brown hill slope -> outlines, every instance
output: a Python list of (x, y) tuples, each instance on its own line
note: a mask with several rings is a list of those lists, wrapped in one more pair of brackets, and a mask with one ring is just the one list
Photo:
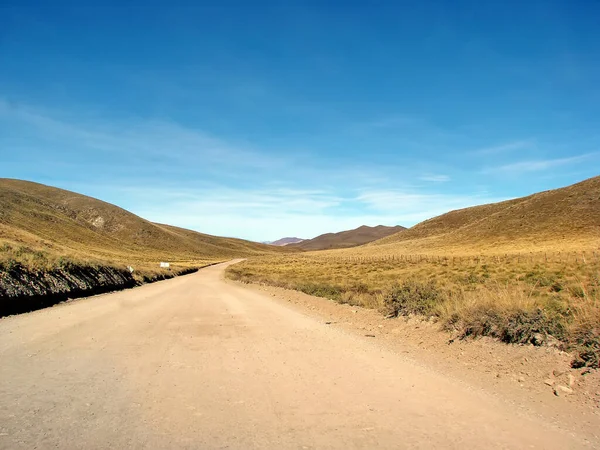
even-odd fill
[(374, 227), (362, 226), (355, 229), (334, 233), (329, 233), (321, 235), (309, 240), (306, 240), (296, 244), (290, 244), (288, 247), (306, 250), (319, 250), (345, 248), (353, 247), (377, 240), (382, 238), (405, 230), (403, 226), (396, 226), (392, 227), (380, 225)]
[(72, 192), (31, 182), (9, 179), (0, 179), (0, 245), (4, 244), (4, 249), (25, 247), (53, 255), (96, 259), (118, 263), (155, 265), (159, 261), (210, 261), (248, 256), (277, 251), (274, 247), (237, 239), (217, 237), (166, 225), (152, 223), (112, 204)]
[(388, 250), (412, 252), (442, 252), (450, 250), (467, 250), (471, 252), (486, 251), (523, 251), (573, 249), (582, 248), (598, 248), (600, 241), (600, 177), (595, 177), (564, 188), (541, 192), (528, 196), (502, 202), (452, 211), (420, 223), (409, 229), (369, 244), (365, 247), (365, 251), (383, 251), (382, 245)]
[(300, 238), (294, 237), (285, 237), (275, 241), (269, 242), (269, 245), (279, 246), (283, 246), (291, 244), (295, 244), (303, 241), (305, 240)]

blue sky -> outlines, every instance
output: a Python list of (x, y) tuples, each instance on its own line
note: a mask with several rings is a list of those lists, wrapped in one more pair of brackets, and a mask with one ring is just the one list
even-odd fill
[(423, 2), (377, 1), (139, 2), (38, 2), (3, 0), (0, 4), (0, 176), (25, 179), (74, 190), (114, 203), (146, 218), (215, 234), (265, 241), (286, 236), (312, 237), (321, 233), (377, 224), (409, 226), (452, 209), (505, 199), (566, 185), (600, 174), (600, 3), (596, 1), (529, 1), (525, 2), (427, 1)]

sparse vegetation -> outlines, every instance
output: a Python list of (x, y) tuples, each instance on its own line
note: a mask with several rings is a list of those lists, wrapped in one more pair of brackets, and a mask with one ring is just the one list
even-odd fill
[(444, 329), (454, 331), (460, 338), (490, 336), (505, 342), (519, 344), (556, 342), (561, 348), (573, 350), (577, 357), (573, 364), (597, 367), (600, 354), (600, 311), (599, 266), (596, 261), (544, 262), (523, 260), (519, 263), (510, 258), (455, 258), (453, 264), (451, 258), (407, 259), (381, 257), (377, 259), (341, 258), (325, 252), (301, 255), (255, 258), (230, 267), (227, 272), (228, 277), (244, 282), (261, 283), (293, 289), (345, 303), (380, 309), (387, 317), (417, 315), (436, 320)]

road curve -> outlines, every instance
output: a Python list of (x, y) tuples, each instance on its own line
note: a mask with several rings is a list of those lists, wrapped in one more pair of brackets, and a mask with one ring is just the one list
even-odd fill
[(0, 449), (202, 448), (252, 449), (355, 448), (586, 448), (584, 439), (513, 411), (507, 403), (430, 370), (378, 346), (374, 339), (357, 337), (312, 319), (264, 295), (222, 280), (225, 263), (191, 275), (112, 294), (93, 297), (26, 314), (0, 319)]

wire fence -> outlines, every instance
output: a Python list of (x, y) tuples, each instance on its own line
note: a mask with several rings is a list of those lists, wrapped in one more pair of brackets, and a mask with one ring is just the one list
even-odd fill
[(301, 255), (287, 256), (286, 260), (303, 259), (301, 260), (311, 259), (342, 263), (399, 263), (403, 264), (438, 263), (451, 265), (476, 264), (554, 264), (558, 263), (588, 265), (600, 265), (600, 250), (588, 250), (590, 251), (550, 252), (534, 252), (508, 253), (496, 255), (468, 255), (464, 256), (458, 255), (402, 254), (353, 255)]

